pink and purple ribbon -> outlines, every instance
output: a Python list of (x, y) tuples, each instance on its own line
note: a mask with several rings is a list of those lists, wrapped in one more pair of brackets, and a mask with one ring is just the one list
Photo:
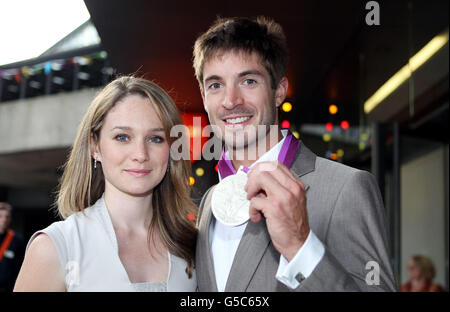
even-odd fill
[[(279, 161), (289, 168), (291, 167), (298, 149), (300, 145), (300, 141), (294, 137), (292, 133), (289, 130), (286, 136), (278, 156), (278, 161)], [(218, 163), (218, 168), (222, 179), (230, 175), (236, 174), (236, 170), (235, 170), (231, 161), (227, 158), (225, 152), (224, 148), (222, 152), (221, 158)], [(243, 171), (247, 173), (251, 169), (247, 167), (243, 167)]]

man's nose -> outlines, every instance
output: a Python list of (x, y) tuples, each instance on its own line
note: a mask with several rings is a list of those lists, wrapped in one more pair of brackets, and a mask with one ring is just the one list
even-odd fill
[(227, 109), (231, 109), (238, 105), (239, 105), (243, 104), (243, 100), (241, 91), (239, 87), (237, 86), (231, 85), (226, 88), (225, 97), (223, 102), (223, 106)]

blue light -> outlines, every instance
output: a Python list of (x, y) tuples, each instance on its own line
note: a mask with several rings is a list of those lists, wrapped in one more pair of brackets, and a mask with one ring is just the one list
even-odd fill
[(46, 62), (44, 69), (44, 71), (46, 75), (50, 74), (51, 70), (51, 62)]

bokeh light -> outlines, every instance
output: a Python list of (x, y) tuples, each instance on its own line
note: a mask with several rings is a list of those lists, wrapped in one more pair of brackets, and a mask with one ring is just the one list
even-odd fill
[(282, 104), (282, 110), (285, 112), (290, 112), (292, 109), (292, 104), (290, 102), (286, 102)]

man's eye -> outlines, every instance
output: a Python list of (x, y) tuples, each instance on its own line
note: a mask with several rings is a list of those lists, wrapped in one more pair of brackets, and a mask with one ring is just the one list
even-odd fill
[(256, 80), (252, 79), (245, 79), (244, 82), (245, 85), (252, 85), (257, 83)]
[(150, 138), (150, 140), (149, 141), (153, 143), (160, 143), (164, 142), (164, 139), (163, 138), (159, 136), (157, 136)]
[(114, 138), (118, 141), (123, 142), (127, 142), (129, 139), (130, 138), (126, 135), (121, 134), (119, 135), (118, 135)]
[(219, 88), (220, 88), (220, 84), (218, 83), (211, 83), (213, 84), (209, 85), (208, 89), (215, 90)]

